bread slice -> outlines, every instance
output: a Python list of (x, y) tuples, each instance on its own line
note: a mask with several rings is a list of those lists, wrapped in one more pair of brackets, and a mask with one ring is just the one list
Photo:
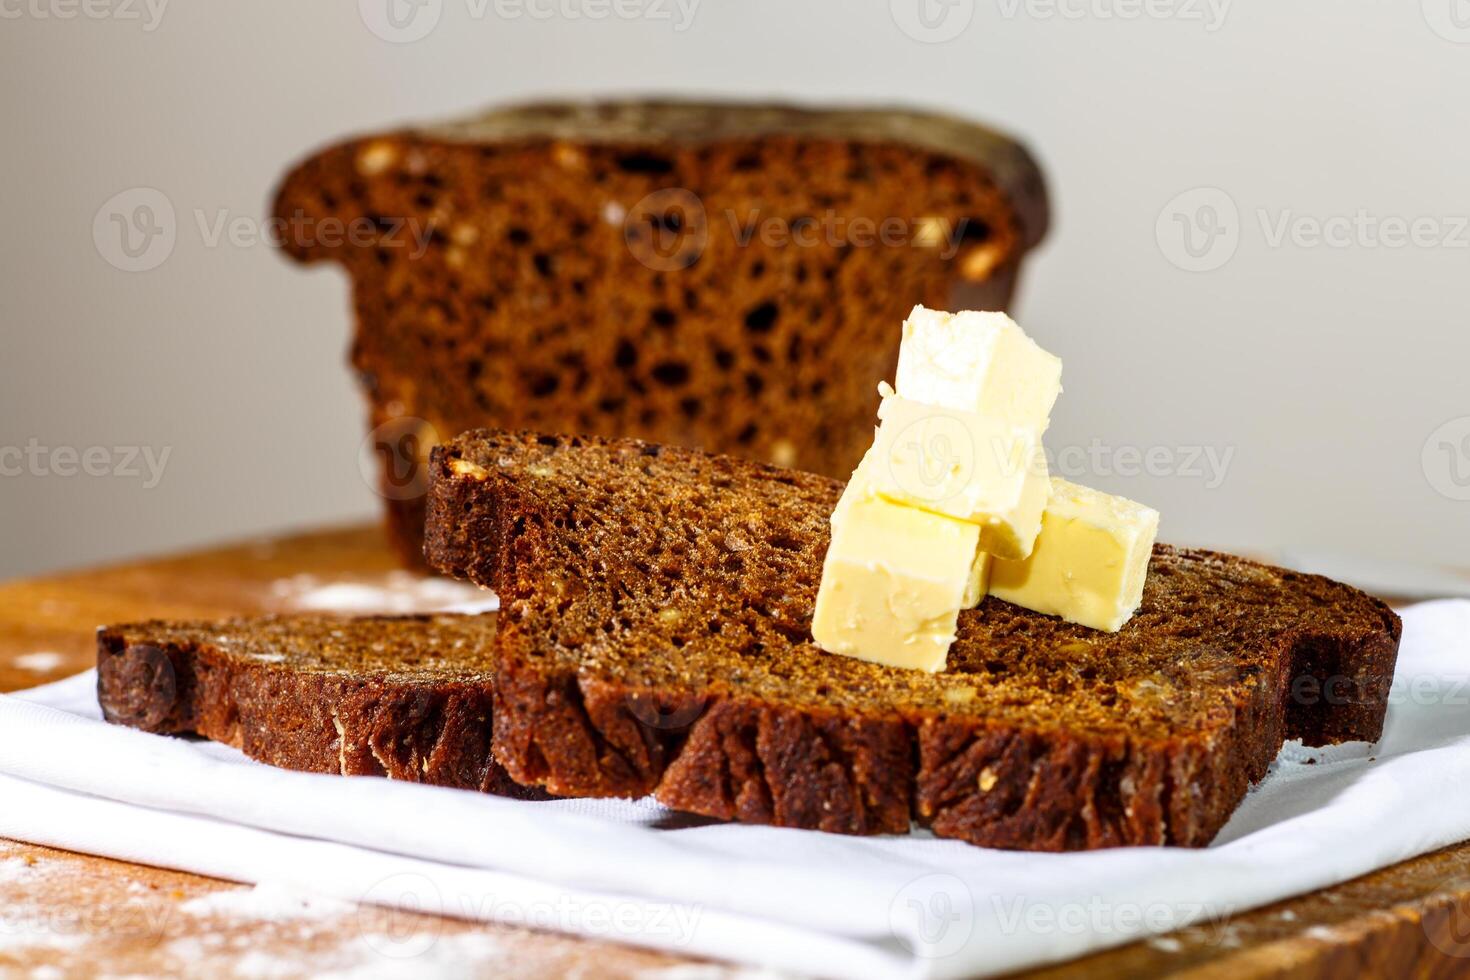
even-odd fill
[(656, 797), (671, 807), (720, 818), (859, 834), (904, 833), (914, 820), (936, 834), (986, 846), (1053, 851), (1140, 844), (1198, 846), (1208, 843), (1289, 737), (1314, 745), (1379, 736), (1400, 635), (1399, 619), (1383, 603), (1341, 584), (1221, 554), (1158, 545), (1139, 612), (1119, 633), (1096, 632), (989, 598), (962, 614), (946, 671), (936, 674), (900, 670), (824, 653), (810, 641), (809, 626), (839, 482), (813, 475), (636, 441), (469, 432), (436, 450), (431, 468), (427, 556), (436, 568), (498, 590), (503, 604), (495, 652), (494, 754), (515, 780), (561, 795)]
[(98, 696), (107, 721), (157, 733), (193, 733), (234, 746), (260, 762), (301, 771), (374, 776), (516, 796), (539, 795), (515, 785), (489, 753), (494, 673), (489, 656), (495, 616), (434, 615), (354, 618), (319, 616), (266, 617), (219, 622), (153, 622), (105, 627), (98, 634)]
[(422, 561), (422, 465), (432, 442), (478, 426), (627, 435), (726, 452), (845, 477), (861, 456), (877, 400), (870, 379), (894, 375), (900, 322), (916, 301), (940, 309), (1005, 309), (1024, 257), (1044, 234), (1049, 216), (1040, 171), (1020, 143), (971, 122), (936, 114), (895, 109), (814, 110), (772, 105), (627, 101), (525, 105), (498, 109), (463, 122), (368, 135), (321, 150), (286, 175), (274, 207), (286, 251), (299, 261), (337, 261), (351, 277), (357, 328), (352, 354), (380, 437), (391, 528), (407, 560)]

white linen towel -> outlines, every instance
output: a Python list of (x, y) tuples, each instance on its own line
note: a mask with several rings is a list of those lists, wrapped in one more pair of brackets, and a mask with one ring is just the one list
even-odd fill
[(674, 814), (649, 801), (517, 801), (384, 780), (295, 773), (258, 765), (222, 745), (150, 735), (100, 723), (91, 673), (0, 700), (0, 836), (247, 882), (284, 882), (342, 899), (424, 909), (466, 918), (514, 922), (803, 973), (847, 977), (943, 977), (1000, 973), (1056, 961), (1189, 925), (1206, 925), (1228, 942), (1229, 918), (1247, 909), (1332, 884), (1470, 837), (1470, 601), (1423, 603), (1404, 612), (1405, 633), (1384, 736), (1376, 746), (1354, 744), (1313, 751), (1290, 745), (1209, 849), (1137, 848), (1070, 854), (1036, 854), (983, 849), (918, 833), (906, 837), (854, 838), (785, 829), (707, 823)]

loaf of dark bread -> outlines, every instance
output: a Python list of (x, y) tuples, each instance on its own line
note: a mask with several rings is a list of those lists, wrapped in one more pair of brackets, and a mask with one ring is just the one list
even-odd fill
[(438, 615), (347, 619), (323, 616), (266, 617), (213, 623), (150, 622), (102, 628), (98, 635), (98, 696), (106, 720), (156, 733), (192, 733), (242, 749), (250, 757), (276, 766), (303, 771), (375, 776), (516, 796), (540, 796), (513, 783), (489, 753), (494, 673), (489, 658), (495, 616)]
[(371, 404), (393, 534), (407, 559), (422, 560), (422, 463), (434, 441), (480, 425), (642, 437), (845, 476), (865, 450), (876, 399), (871, 379), (893, 376), (901, 320), (916, 302), (940, 309), (1004, 309), (1009, 303), (1023, 257), (1045, 232), (1048, 209), (1040, 173), (1022, 145), (983, 127), (945, 116), (892, 109), (812, 110), (765, 105), (623, 102), (533, 105), (502, 109), (462, 123), (352, 139), (314, 155), (286, 176), (274, 207), (286, 251), (301, 261), (335, 260), (351, 277), (358, 330), (351, 355)]
[(839, 483), (819, 476), (635, 441), (477, 431), (439, 447), (431, 465), (427, 556), (436, 568), (496, 589), (503, 603), (495, 651), (494, 753), (515, 780), (561, 795), (656, 797), (671, 807), (721, 818), (858, 834), (904, 833), (914, 820), (941, 835), (993, 847), (1045, 850), (1208, 843), (1289, 737), (1313, 745), (1379, 737), (1399, 641), (1400, 621), (1384, 604), (1344, 585), (1222, 554), (1157, 546), (1139, 612), (1119, 633), (1096, 632), (990, 598), (962, 614), (946, 671), (935, 674), (889, 668), (822, 652), (810, 641), (810, 621)]

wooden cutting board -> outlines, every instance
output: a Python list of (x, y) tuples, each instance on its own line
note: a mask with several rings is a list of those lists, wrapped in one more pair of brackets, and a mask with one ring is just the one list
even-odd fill
[[(622, 946), (525, 929), (319, 902), (172, 871), (127, 864), (0, 839), (0, 974), (52, 978), (111, 975), (308, 976), (326, 972), (375, 970), (408, 976), (432, 967), (467, 976), (550, 978), (572, 975), (687, 980), (736, 976), (738, 969)], [(1218, 977), (1470, 976), (1470, 844), (1461, 844), (1326, 890), (1231, 918), (1092, 956), (1032, 975), (1051, 978), (1175, 975)], [(313, 590), (337, 582), (387, 588), (403, 582), (376, 526), (318, 532), (0, 585), (0, 691), (20, 689), (74, 674), (93, 663), (93, 632), (100, 623), (147, 618), (188, 618), (291, 611)]]

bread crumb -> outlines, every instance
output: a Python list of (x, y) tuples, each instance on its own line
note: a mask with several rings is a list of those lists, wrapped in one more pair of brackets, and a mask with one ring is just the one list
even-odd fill
[(386, 171), (396, 163), (398, 158), (398, 150), (391, 142), (378, 140), (369, 143), (360, 150), (356, 159), (356, 167), (359, 174), (366, 177), (377, 176)]
[(477, 464), (461, 458), (456, 458), (449, 461), (449, 468), (455, 475), (467, 477), (475, 480), (482, 481), (488, 478), (489, 472)]
[(563, 169), (575, 171), (580, 171), (586, 169), (586, 160), (585, 155), (579, 147), (568, 143), (558, 143), (553, 146), (551, 153), (554, 162)]
[(979, 773), (978, 784), (979, 788), (982, 793), (988, 793), (996, 784), (998, 780), (998, 776), (991, 768), (987, 766)]
[(972, 281), (980, 281), (988, 278), (1000, 260), (1002, 253), (1000, 248), (995, 243), (989, 243), (973, 250), (961, 260), (960, 273), (966, 279)]

